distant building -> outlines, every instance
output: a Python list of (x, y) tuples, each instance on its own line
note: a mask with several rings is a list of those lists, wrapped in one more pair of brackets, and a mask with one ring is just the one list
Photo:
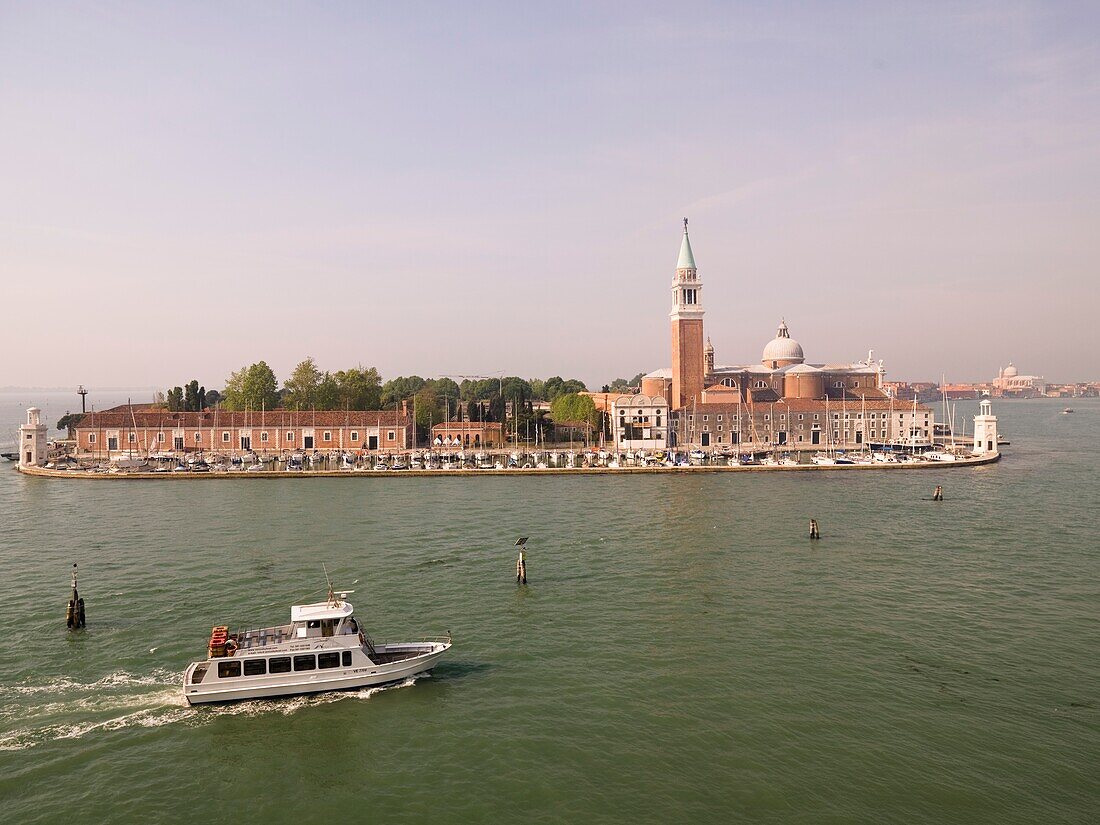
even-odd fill
[(129, 453), (186, 452), (190, 451), (280, 453), (290, 451), (345, 450), (402, 450), (412, 447), (414, 423), (405, 411), (295, 411), (279, 409), (262, 412), (229, 412), (218, 410), (199, 412), (169, 412), (165, 410), (131, 409), (123, 406), (106, 411), (86, 413), (74, 427), (77, 453), (109, 456)]
[(619, 396), (612, 401), (609, 412), (614, 442), (616, 450), (661, 449), (668, 447), (669, 405), (664, 397), (641, 394), (628, 394)]
[(482, 448), (491, 449), (505, 446), (503, 425), (498, 422), (453, 421), (434, 425), (432, 429), (432, 445), (437, 447)]
[(998, 377), (992, 381), (992, 395), (996, 397), (1017, 398), (1031, 398), (1044, 395), (1046, 391), (1046, 382), (1042, 376), (1020, 375), (1017, 368), (1010, 362), (1007, 367), (1001, 368), (998, 373)]
[[(669, 444), (711, 446), (741, 443), (799, 445), (823, 444), (826, 431), (832, 444), (931, 437), (933, 426), (932, 410), (919, 404), (916, 413), (909, 404), (893, 402), (884, 388), (884, 363), (868, 354), (867, 360), (844, 363), (808, 363), (802, 345), (792, 337), (785, 321), (780, 321), (775, 337), (765, 344), (758, 362), (724, 365), (716, 362), (714, 345), (704, 336), (702, 288), (685, 221), (672, 287), (673, 305), (670, 313), (672, 366), (647, 373), (642, 380), (641, 395), (668, 399), (670, 421)], [(856, 414), (864, 400), (868, 418), (848, 418)], [(808, 416), (818, 423), (818, 436), (813, 434)]]

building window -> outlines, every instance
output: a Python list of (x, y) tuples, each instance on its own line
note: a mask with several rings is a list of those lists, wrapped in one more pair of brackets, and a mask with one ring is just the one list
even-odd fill
[(395, 431), (388, 431), (387, 434), (387, 440), (390, 441), (394, 441), (395, 439)]
[(194, 440), (196, 444), (197, 444), (201, 443), (202, 439), (201, 434), (200, 432), (195, 432), (194, 435)]
[(264, 431), (260, 433), (260, 441), (264, 443), (268, 442), (268, 432)]
[(159, 432), (157, 437), (157, 441), (161, 443), (165, 443), (165, 436), (164, 432)]
[(709, 415), (704, 414), (703, 419), (704, 423), (705, 422), (709, 420)]
[(838, 381), (834, 383), (834, 388), (842, 388), (845, 386), (844, 385), (843, 381)]
[(222, 434), (222, 441), (226, 443), (230, 441), (230, 432), (226, 431), (225, 430)]
[(131, 431), (128, 435), (128, 440), (131, 444), (136, 442), (136, 433), (132, 432)]
[(294, 436), (293, 432), (288, 431), (286, 434), (286, 441), (290, 442), (294, 440)]
[(765, 414), (764, 417), (764, 421), (770, 421), (770, 414)]
[(351, 431), (350, 436), (352, 442), (356, 442), (359, 438), (358, 433), (357, 431)]
[(323, 440), (329, 443), (332, 439), (331, 435), (332, 437), (331, 431), (324, 431), (323, 436)]
[(717, 431), (721, 432), (723, 429), (723, 425), (719, 424), (718, 426), (717, 424)]
[(96, 434), (91, 432), (88, 436), (88, 442), (91, 444), (96, 443)]
[(723, 420), (723, 416), (720, 414), (719, 413), (716, 417), (716, 420), (720, 422), (721, 421)]
[(813, 420), (817, 421), (819, 418), (819, 414), (814, 414), (813, 419)]

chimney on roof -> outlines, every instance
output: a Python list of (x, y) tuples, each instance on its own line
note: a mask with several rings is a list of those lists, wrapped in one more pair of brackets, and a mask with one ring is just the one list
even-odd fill
[(401, 402), (401, 409), (403, 417), (407, 418), (408, 414), (408, 400), (404, 398)]

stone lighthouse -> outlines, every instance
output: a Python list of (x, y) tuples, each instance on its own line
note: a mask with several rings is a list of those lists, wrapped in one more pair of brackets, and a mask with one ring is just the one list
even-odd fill
[(25, 423), (19, 426), (19, 466), (40, 466), (46, 463), (47, 455), (47, 427), (41, 420), (41, 409), (32, 407), (27, 410)]
[(977, 454), (997, 452), (997, 418), (992, 414), (991, 401), (988, 397), (983, 397), (980, 402), (978, 415), (974, 417), (974, 435), (973, 452)]

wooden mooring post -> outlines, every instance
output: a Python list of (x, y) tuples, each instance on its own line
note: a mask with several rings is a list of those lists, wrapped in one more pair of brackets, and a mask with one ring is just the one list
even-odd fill
[(810, 519), (809, 534), (809, 538), (812, 540), (819, 540), (821, 537), (817, 519)]
[(71, 587), (71, 596), (66, 609), (66, 625), (68, 629), (72, 630), (84, 628), (86, 623), (86, 619), (84, 599), (79, 596), (77, 582), (77, 563), (73, 564)]
[(529, 537), (520, 537), (516, 542), (515, 546), (519, 547), (519, 555), (516, 564), (516, 580), (517, 584), (527, 585), (527, 577), (525, 553), (525, 546)]
[(937, 485), (934, 492), (933, 497), (933, 501), (943, 501), (943, 495), (942, 486)]

